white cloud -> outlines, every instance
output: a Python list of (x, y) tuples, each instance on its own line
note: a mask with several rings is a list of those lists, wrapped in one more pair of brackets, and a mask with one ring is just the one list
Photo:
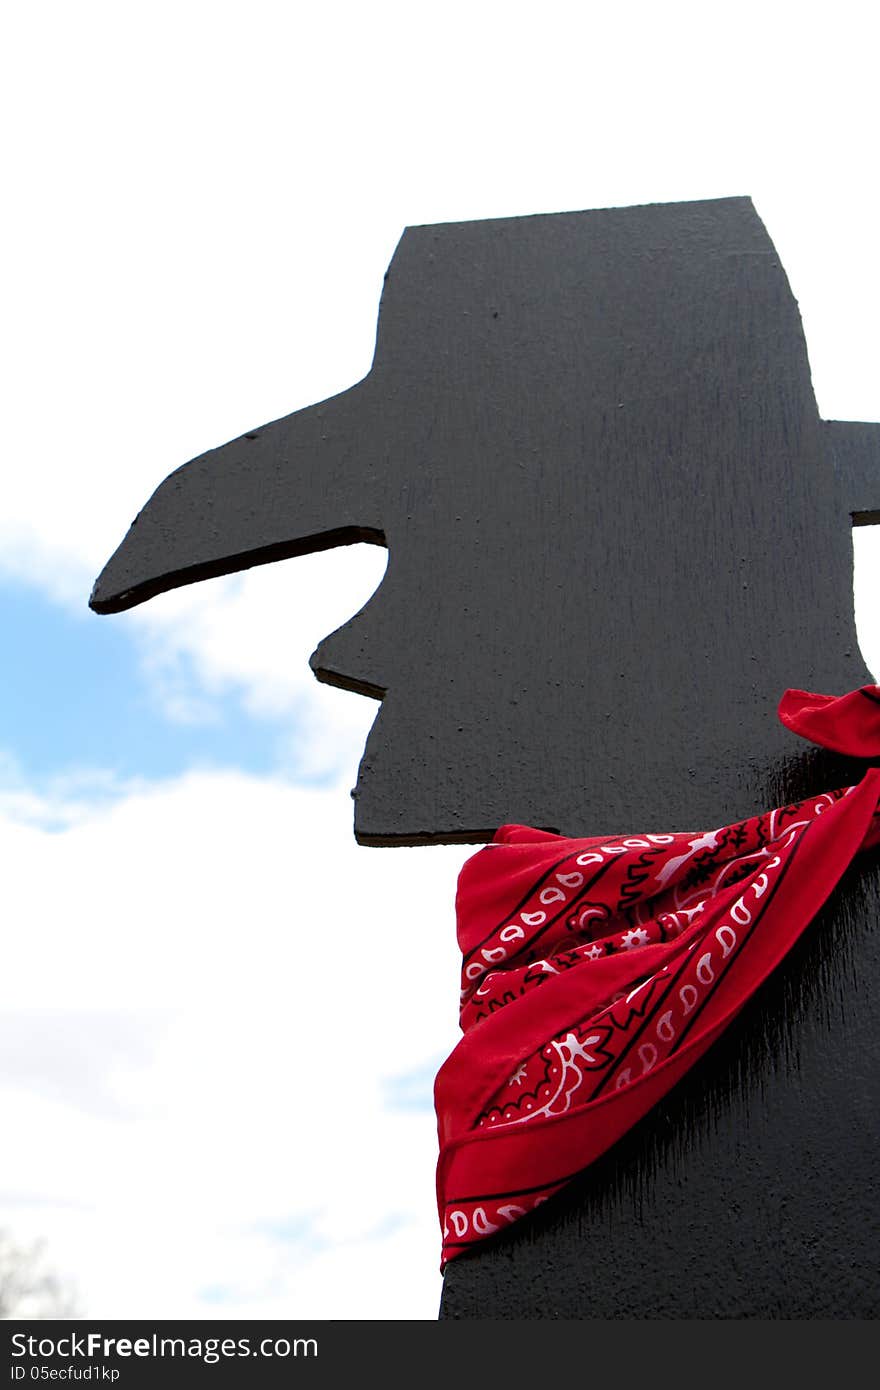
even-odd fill
[(290, 729), (287, 757), (282, 759), (287, 770), (302, 778), (345, 773), (353, 782), (366, 737), (379, 709), (375, 701), (317, 684), (307, 661), (320, 640), (359, 612), (383, 579), (387, 558), (385, 548), (359, 544), (313, 555), (172, 592), (122, 617), (140, 647), (145, 673), (166, 716), (185, 722), (211, 720), (214, 700), (236, 694), (253, 718), (287, 719)]
[(864, 659), (875, 681), (880, 681), (880, 607), (877, 602), (880, 591), (880, 526), (854, 527), (855, 615), (858, 641)]
[[(380, 852), (353, 845), (344, 789), (309, 791), (237, 775), (196, 775), (131, 795), (57, 834), (0, 820), (3, 843), (11, 849), (4, 873), (5, 969), (0, 988), (2, 1104), (7, 1133), (0, 1221), (26, 1236), (46, 1234), (56, 1262), (77, 1279), (88, 1313), (106, 1316), (327, 1316), (320, 1290), (333, 1291), (333, 1316), (435, 1316), (440, 1290), (433, 1185), (436, 1137), (428, 1077), (455, 1041), (458, 957), (454, 939), (454, 880), (467, 851), (457, 847)], [(423, 1107), (389, 1107), (389, 1081), (418, 1068), (425, 1074)], [(369, 1263), (395, 1271), (386, 1282), (360, 1279)]]

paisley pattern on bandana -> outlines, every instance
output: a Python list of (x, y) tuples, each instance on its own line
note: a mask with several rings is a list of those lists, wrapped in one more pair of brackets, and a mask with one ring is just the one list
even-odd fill
[[(880, 769), (871, 769), (860, 783), (706, 832), (570, 839), (516, 825), (506, 826), (462, 868), (457, 893), (458, 938), (462, 953), (461, 1027), (465, 1035), (438, 1074), (435, 1090), (440, 1145), (437, 1185), (444, 1263), (536, 1208), (600, 1155), (647, 1112), (696, 1061), (788, 951), (830, 894), (857, 851), (880, 844)], [(838, 698), (788, 690), (780, 703), (780, 719), (793, 731), (852, 757), (880, 757), (880, 687), (870, 686)]]

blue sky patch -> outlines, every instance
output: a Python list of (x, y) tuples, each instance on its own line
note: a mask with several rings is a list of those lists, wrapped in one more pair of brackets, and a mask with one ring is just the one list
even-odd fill
[(433, 1086), (436, 1073), (444, 1058), (436, 1057), (409, 1071), (384, 1078), (382, 1082), (383, 1102), (386, 1109), (393, 1111), (429, 1111), (433, 1109)]
[(142, 778), (157, 779), (178, 775), (194, 767), (233, 767), (260, 776), (276, 771), (279, 761), (279, 741), (292, 733), (292, 720), (259, 719), (244, 710), (235, 694), (211, 697), (211, 719), (203, 723), (175, 723), (163, 714), (142, 670), (136, 643), (124, 625), (93, 615), (83, 602), (83, 616), (70, 612), (29, 586), (6, 581), (0, 585), (0, 631), (3, 643), (3, 675), (0, 684), (0, 751), (25, 779), (39, 784), (47, 778), (97, 768), (120, 779)]

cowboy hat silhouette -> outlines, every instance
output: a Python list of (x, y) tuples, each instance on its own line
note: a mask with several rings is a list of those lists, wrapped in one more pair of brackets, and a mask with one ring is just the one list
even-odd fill
[(880, 507), (880, 426), (819, 420), (798, 310), (774, 247), (747, 197), (407, 228), (385, 276), (373, 369), (349, 391), (246, 434), (184, 465), (160, 485), (97, 580), (90, 604), (99, 613), (119, 612), (171, 587), (362, 539), (389, 547), (387, 576), (360, 614), (322, 642), (310, 660), (318, 679), (382, 699), (356, 782), (355, 834), (363, 844), (486, 840), (501, 822), (520, 821), (572, 834), (682, 828), (743, 817), (830, 775), (821, 754), (804, 753), (772, 715), (784, 687), (844, 691), (871, 679), (858, 652), (852, 606), (850, 525)]

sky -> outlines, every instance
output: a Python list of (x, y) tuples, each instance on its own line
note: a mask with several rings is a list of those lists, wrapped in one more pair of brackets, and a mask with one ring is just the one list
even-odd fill
[[(0, 504), (0, 821), (3, 972), (0, 982), (0, 1228), (22, 1242), (44, 1238), (53, 1267), (73, 1283), (82, 1316), (149, 1318), (435, 1318), (441, 1291), (434, 1183), (433, 1073), (458, 1039), (454, 890), (467, 847), (376, 850), (354, 845), (350, 794), (375, 702), (316, 683), (307, 662), (319, 640), (354, 615), (383, 579), (385, 550), (359, 545), (181, 589), (124, 614), (99, 618), (86, 608), (92, 583), (150, 493), (173, 468), (210, 447), (354, 384), (370, 370), (382, 277), (405, 225), (750, 194), (779, 251), (803, 316), (818, 407), (825, 418), (880, 421), (876, 49), (865, 4), (561, 4), (265, 3), (11, 1), (0, 22), (3, 80), (2, 500)], [(880, 529), (855, 532), (855, 601), (860, 644), (870, 670), (880, 673)]]

